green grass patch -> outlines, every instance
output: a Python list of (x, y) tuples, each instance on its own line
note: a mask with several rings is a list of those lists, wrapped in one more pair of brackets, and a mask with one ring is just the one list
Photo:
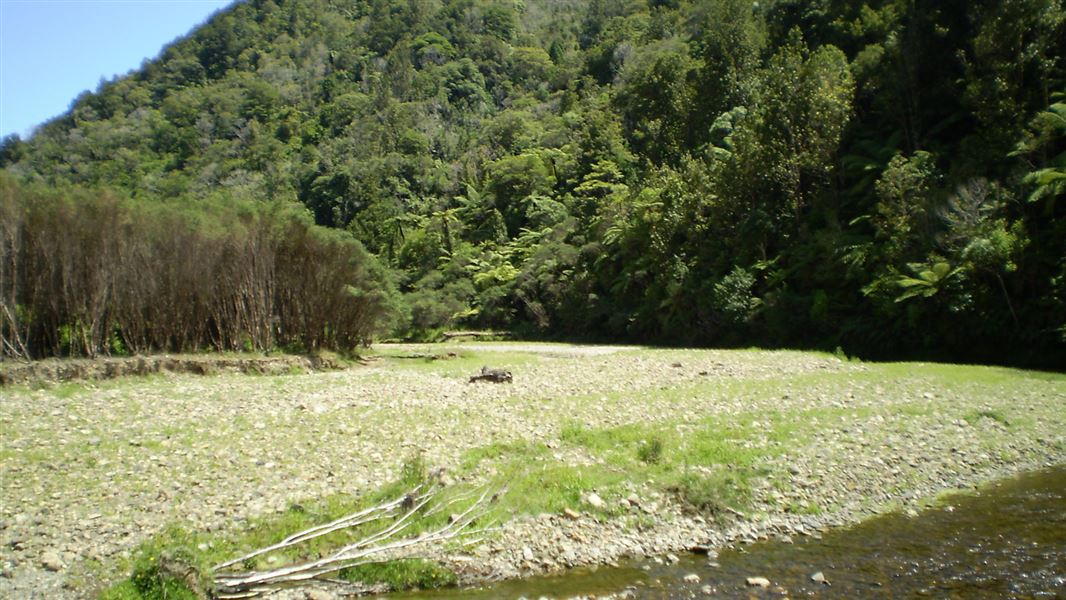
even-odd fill
[(986, 418), (1008, 427), (1012, 424), (1001, 411), (992, 409), (983, 409), (967, 412), (962, 418), (971, 425), (977, 424), (981, 419)]
[(417, 559), (405, 559), (364, 565), (341, 570), (338, 574), (339, 578), (349, 581), (370, 584), (386, 584), (395, 589), (429, 589), (456, 586), (458, 579), (456, 574), (434, 562)]
[(460, 461), (459, 470), (464, 471), (473, 471), (486, 462), (499, 461), (504, 458), (509, 461), (520, 459), (526, 461), (532, 461), (540, 459), (548, 455), (548, 448), (542, 444), (520, 441), (513, 442), (497, 442), (484, 446), (471, 449), (464, 453)]
[(187, 531), (177, 527), (171, 527), (139, 546), (131, 560), (130, 577), (103, 591), (99, 598), (106, 600), (197, 600), (211, 587), (207, 575), (210, 566), (209, 555), (199, 550), (199, 545), (207, 542), (208, 536)]
[[(742, 509), (750, 503), (753, 479), (765, 475), (758, 464), (779, 451), (770, 445), (756, 446), (751, 443), (757, 433), (752, 427), (738, 424), (743, 418), (728, 422), (706, 419), (681, 432), (668, 425), (632, 425), (603, 429), (590, 429), (573, 422), (564, 425), (559, 438), (566, 443), (582, 447), (604, 462), (611, 472), (625, 473), (625, 477), (615, 483), (617, 488), (626, 481), (639, 484), (646, 484), (672, 495), (696, 512), (717, 513), (726, 508)], [(784, 424), (781, 428), (780, 437), (792, 436), (792, 424)]]
[(745, 507), (749, 504), (751, 492), (750, 476), (746, 476), (745, 472), (734, 472), (721, 469), (709, 473), (685, 472), (667, 488), (687, 505), (702, 513), (711, 514), (719, 514), (727, 508)]
[[(587, 506), (582, 507), (582, 495), (590, 491), (595, 491), (602, 496), (609, 497), (628, 479), (627, 474), (605, 468), (601, 465), (573, 466), (554, 461), (548, 464), (530, 465), (520, 460), (510, 463), (499, 479), (507, 484), (507, 492), (489, 516), (501, 520), (520, 515), (534, 515), (542, 513), (558, 513), (567, 508), (582, 508), (593, 510)], [(613, 514), (609, 506), (595, 512), (605, 516)]]

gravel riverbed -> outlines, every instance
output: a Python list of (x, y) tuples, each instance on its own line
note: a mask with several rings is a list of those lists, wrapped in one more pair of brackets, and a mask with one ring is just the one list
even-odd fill
[[(744, 443), (780, 446), (762, 466), (767, 475), (755, 482), (754, 500), (743, 513), (702, 516), (686, 512), (671, 496), (636, 485), (626, 496), (603, 499), (621, 506), (613, 518), (597, 517), (576, 505), (573, 513), (518, 516), (492, 537), (465, 552), (434, 555), (467, 582), (543, 573), (574, 566), (780, 536), (809, 535), (893, 508), (913, 509), (941, 491), (967, 487), (1024, 469), (1066, 462), (1066, 376), (1003, 369), (905, 363), (871, 364), (843, 361), (826, 354), (778, 351), (663, 350), (621, 347), (480, 343), (443, 346), (387, 345), (370, 365), (332, 372), (255, 375), (162, 374), (104, 381), (0, 388), (0, 598), (91, 598), (116, 574), (111, 567), (169, 522), (207, 531), (225, 531), (296, 502), (336, 493), (361, 494), (395, 477), (405, 458), (420, 452), (429, 464), (455, 470), (465, 452), (496, 442), (528, 441), (559, 449), (554, 458), (581, 464), (598, 458), (558, 443), (563, 425), (576, 422), (592, 429), (652, 423), (670, 425), (683, 437), (687, 427), (705, 418), (744, 419), (755, 433)], [(810, 415), (812, 434), (782, 441), (758, 434), (789, 412)], [(481, 364), (507, 368), (514, 373), (514, 384), (471, 384), (467, 380)], [(458, 356), (451, 360), (389, 358), (450, 352)]]

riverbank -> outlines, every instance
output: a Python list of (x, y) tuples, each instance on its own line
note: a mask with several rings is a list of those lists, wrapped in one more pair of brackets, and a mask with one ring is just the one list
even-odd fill
[[(650, 600), (709, 597), (724, 598), (885, 598), (940, 597), (997, 600), (1004, 598), (1048, 598), (1060, 596), (1066, 581), (1061, 567), (1066, 545), (1066, 466), (1061, 465), (998, 480), (972, 491), (958, 492), (915, 514), (896, 512), (868, 519), (855, 526), (831, 529), (815, 535), (734, 545), (705, 555), (683, 553), (675, 563), (658, 557), (625, 559), (617, 567), (607, 566), (580, 568), (548, 575), (484, 584), (472, 587), (394, 594), (390, 600), (494, 600), (498, 598), (639, 598)], [(750, 581), (761, 580), (767, 587), (753, 586)]]
[[(270, 375), (160, 375), (56, 386), (7, 388), (0, 424), (3, 488), (0, 509), (0, 595), (12, 597), (89, 597), (123, 574), (135, 547), (171, 523), (224, 538), (295, 504), (333, 495), (361, 496), (396, 478), (403, 463), (417, 453), (430, 466), (445, 468), (454, 487), (506, 481), (509, 490), (501, 502), (502, 528), (474, 547), (427, 549), (463, 583), (536, 574), (573, 566), (779, 536), (797, 537), (898, 507), (916, 508), (942, 491), (963, 488), (1023, 469), (1066, 461), (1066, 376), (1006, 369), (913, 363), (865, 364), (816, 353), (753, 351), (670, 350), (515, 344), (446, 345), (386, 347), (370, 365), (337, 372)], [(511, 369), (514, 384), (470, 384), (467, 379), (483, 365)]]
[(12, 361), (0, 365), (0, 387), (18, 385), (41, 387), (59, 383), (102, 380), (167, 373), (174, 374), (215, 375), (223, 373), (236, 373), (260, 375), (278, 375), (340, 369), (347, 362), (332, 355), (308, 356), (276, 354), (272, 356), (248, 353), (227, 355), (219, 354), (187, 354), (69, 359), (48, 359), (28, 362)]

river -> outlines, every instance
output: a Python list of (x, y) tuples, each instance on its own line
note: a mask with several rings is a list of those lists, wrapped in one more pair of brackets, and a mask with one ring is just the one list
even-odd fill
[[(768, 541), (723, 550), (716, 556), (687, 555), (671, 565), (647, 559), (632, 560), (616, 567), (571, 570), (558, 575), (503, 582), (480, 588), (425, 591), (387, 596), (391, 600), (453, 600), (593, 596), (617, 594), (621, 597), (658, 599), (715, 597), (720, 598), (868, 598), (1049, 599), (1066, 600), (1066, 465), (1005, 479), (972, 493), (955, 495), (916, 515), (895, 513), (872, 519), (852, 527), (790, 542)], [(749, 585), (749, 578), (765, 578), (770, 584), (766, 587)]]

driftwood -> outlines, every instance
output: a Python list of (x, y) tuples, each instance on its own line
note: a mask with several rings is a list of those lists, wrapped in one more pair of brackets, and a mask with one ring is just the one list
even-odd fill
[(445, 353), (417, 353), (405, 354), (389, 355), (388, 358), (395, 359), (417, 359), (434, 361), (437, 360), (448, 360), (458, 358), (459, 354), (456, 352), (447, 352)]
[[(325, 576), (347, 568), (410, 556), (412, 548), (464, 536), (474, 535), (486, 530), (468, 531), (469, 526), (484, 513), (485, 505), (499, 495), (490, 495), (488, 490), (467, 493), (430, 507), (430, 503), (435, 497), (432, 489), (419, 486), (407, 494), (388, 502), (352, 514), (337, 520), (296, 533), (275, 544), (256, 550), (220, 564), (212, 568), (215, 597), (221, 599), (254, 598), (271, 591), (315, 580), (324, 580)], [(342, 530), (368, 524), (390, 518), (396, 519), (378, 531), (318, 559), (264, 571), (233, 571), (229, 569), (261, 555), (289, 547)], [(471, 500), (478, 496), (464, 511), (450, 516), (446, 524), (415, 536), (400, 537), (414, 525), (416, 516), (427, 517), (440, 513), (453, 505)]]
[(479, 338), (483, 337), (502, 338), (510, 338), (513, 334), (506, 331), (496, 332), (498, 331), (448, 331), (441, 334), (445, 339), (449, 340), (455, 338)]
[(511, 372), (503, 369), (497, 369), (484, 366), (478, 375), (472, 376), (468, 382), (473, 383), (483, 381), (498, 383), (513, 383), (513, 377)]

